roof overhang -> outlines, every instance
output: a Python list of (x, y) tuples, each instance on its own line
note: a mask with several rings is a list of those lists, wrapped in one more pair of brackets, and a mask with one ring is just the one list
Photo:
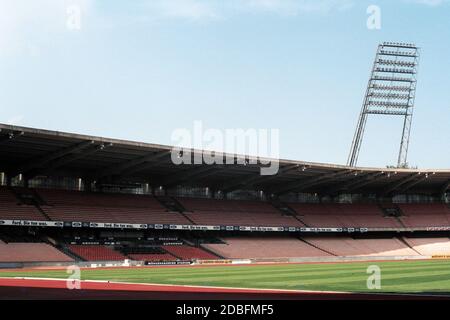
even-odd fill
[[(103, 183), (148, 183), (153, 186), (164, 186), (168, 188), (180, 185), (196, 187), (209, 187), (215, 190), (233, 191), (239, 189), (261, 190), (277, 194), (292, 192), (301, 192), (325, 194), (354, 193), (398, 194), (406, 193), (423, 194), (442, 194), (450, 188), (450, 169), (422, 169), (368, 168), (290, 160), (262, 159), (242, 155), (216, 154), (234, 160), (232, 164), (175, 164), (171, 157), (174, 147), (165, 145), (153, 144), (16, 126), (0, 124), (0, 171), (5, 172), (12, 176), (20, 174), (29, 179), (38, 176), (82, 178)], [(261, 167), (267, 167), (270, 162), (278, 164), (279, 168), (277, 175), (261, 175)], [(201, 150), (189, 149), (193, 157), (203, 155)]]

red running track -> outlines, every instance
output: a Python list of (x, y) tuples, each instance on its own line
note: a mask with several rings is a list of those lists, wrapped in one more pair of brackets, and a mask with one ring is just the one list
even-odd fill
[(81, 281), (79, 289), (68, 290), (65, 280), (6, 278), (0, 278), (0, 299), (43, 300), (53, 299), (64, 300), (78, 299), (125, 300), (201, 300), (356, 300), (417, 299), (434, 299), (439, 298), (449, 299), (449, 297), (406, 295), (382, 294), (359, 294), (328, 292), (308, 292), (281, 290), (264, 290), (185, 286), (123, 283), (111, 282)]

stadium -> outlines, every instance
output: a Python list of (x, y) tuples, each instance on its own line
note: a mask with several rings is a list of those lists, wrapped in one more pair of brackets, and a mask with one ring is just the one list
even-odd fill
[[(237, 316), (304, 317), (307, 310), (330, 320), (339, 314), (384, 317), (393, 313), (373, 304), (361, 312), (344, 301), (450, 300), (450, 179), (448, 137), (450, 53), (448, 11), (450, 0), (367, 1), (345, 0), (159, 0), (113, 1), (82, 0), (0, 1), (0, 301), (5, 303), (3, 310), (24, 311), (62, 318), (71, 313), (83, 318), (97, 311), (101, 318), (123, 314), (125, 319), (140, 310), (145, 317), (190, 316)], [(397, 313), (442, 311), (446, 308), (395, 305)], [(91, 300), (127, 300), (119, 303), (88, 305)], [(307, 309), (298, 300), (321, 300), (318, 305)], [(54, 300), (78, 300), (79, 306), (54, 304)], [(16, 308), (11, 300), (41, 300), (23, 303)], [(342, 156), (348, 144), (350, 148), (347, 161)], [(52, 300), (47, 307), (42, 300)]]
[[(449, 297), (450, 209), (447, 201), (450, 179), (450, 170), (423, 170), (400, 168), (368, 168), (284, 160), (280, 160), (278, 174), (269, 176), (260, 175), (261, 165), (246, 161), (244, 165), (176, 165), (170, 160), (173, 147), (1, 124), (0, 151), (1, 155), (0, 222), (0, 289), (3, 298), (98, 298), (191, 299), (214, 298), (324, 299), (406, 297)], [(381, 286), (374, 290), (367, 283), (373, 264), (381, 269)], [(77, 268), (79, 268), (78, 290), (67, 290)]]

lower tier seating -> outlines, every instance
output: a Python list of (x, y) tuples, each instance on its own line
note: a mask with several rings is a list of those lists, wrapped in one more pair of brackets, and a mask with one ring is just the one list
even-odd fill
[(218, 257), (217, 256), (202, 249), (201, 248), (193, 247), (185, 245), (165, 245), (167, 246), (162, 246), (162, 248), (171, 254), (183, 260), (200, 259), (208, 260), (209, 259), (218, 259)]
[(331, 256), (331, 255), (304, 242), (295, 238), (253, 238), (238, 237), (234, 238), (223, 238), (224, 244), (203, 244), (204, 247), (226, 258), (277, 258), (300, 257), (316, 257)]
[(350, 237), (303, 237), (304, 240), (313, 245), (329, 252), (337, 256), (414, 256), (419, 254), (410, 248), (398, 238), (374, 239), (354, 239)]
[(206, 248), (226, 258), (271, 258), (294, 257), (301, 257), (342, 256), (417, 256), (450, 255), (450, 238), (395, 238), (397, 237), (378, 239), (356, 239), (346, 236), (328, 237), (330, 236), (318, 237), (301, 237), (305, 242), (292, 238), (246, 238), (242, 237), (234, 238), (224, 238), (225, 244), (203, 244)]
[(450, 238), (414, 238), (404, 237), (403, 239), (416, 251), (422, 255), (428, 256), (439, 255), (450, 255)]
[(74, 260), (54, 247), (48, 244), (44, 243), (9, 243), (11, 244), (0, 243), (0, 262), (69, 262)]
[[(186, 245), (168, 245), (155, 247), (154, 252), (133, 253), (123, 254), (109, 246), (101, 245), (71, 245), (67, 247), (72, 253), (86, 261), (122, 261), (126, 259), (155, 262), (198, 259), (209, 260), (219, 259), (219, 257), (237, 259), (303, 258), (301, 257), (362, 256), (372, 257), (379, 256), (391, 257), (398, 256), (433, 256), (450, 255), (450, 238), (446, 237), (427, 238), (407, 237), (400, 238), (396, 237), (376, 239), (357, 239), (346, 236), (305, 236), (300, 239), (288, 237), (247, 237), (242, 236), (222, 238), (223, 243), (213, 243), (203, 244), (203, 249)], [(43, 243), (10, 243), (0, 242), (0, 262), (69, 262), (74, 260), (49, 244)]]
[(121, 261), (127, 259), (127, 257), (123, 255), (119, 252), (110, 247), (102, 245), (69, 245), (68, 248), (69, 250), (84, 260), (89, 261)]
[(158, 262), (163, 261), (173, 261), (177, 260), (177, 258), (170, 254), (166, 253), (167, 254), (128, 254), (128, 257), (133, 260), (140, 261)]

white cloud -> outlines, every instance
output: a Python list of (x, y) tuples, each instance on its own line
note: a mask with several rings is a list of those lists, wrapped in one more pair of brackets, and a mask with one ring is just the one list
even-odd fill
[(432, 7), (436, 7), (449, 2), (449, 0), (403, 0), (410, 3), (413, 3), (426, 5)]
[[(34, 56), (41, 54), (44, 50), (45, 46), (54, 42), (57, 36), (65, 32), (69, 34), (72, 30), (68, 30), (68, 16), (67, 8), (75, 6), (79, 7), (82, 14), (82, 23), (91, 19), (111, 19), (107, 17), (95, 16), (90, 14), (93, 4), (100, 0), (41, 0), (37, 1), (23, 0), (0, 0), (0, 55), (7, 54), (25, 53)], [(145, 7), (139, 14), (143, 13), (144, 18), (183, 19), (193, 21), (208, 21), (226, 18), (238, 14), (255, 14), (262, 13), (293, 16), (305, 13), (329, 12), (335, 10), (343, 10), (351, 6), (355, 0), (141, 0)], [(412, 0), (422, 2), (439, 3), (447, 0)], [(124, 6), (139, 6), (134, 2), (130, 1), (120, 5)], [(109, 21), (110, 25), (115, 25), (118, 21)]]
[(340, 11), (345, 10), (353, 6), (353, 0), (235, 0), (236, 5), (242, 9), (250, 11), (264, 11), (269, 13), (273, 13), (285, 15), (298, 15), (304, 13), (327, 13), (333, 11)]
[(75, 5), (79, 6), (82, 12), (86, 13), (90, 6), (91, 0), (41, 0), (37, 1), (21, 0), (0, 0), (0, 54), (8, 53), (27, 52), (33, 55), (40, 51), (40, 47), (43, 43), (52, 41), (55, 34), (62, 32), (68, 32), (66, 25), (67, 14), (66, 8), (71, 5)]
[[(101, 0), (41, 0), (37, 1), (23, 0), (0, 0), (0, 55), (10, 52), (14, 54), (20, 51), (32, 55), (40, 54), (45, 44), (52, 43), (56, 35), (66, 32), (70, 32), (67, 27), (68, 23), (67, 8), (75, 6), (79, 6), (82, 14), (81, 23), (95, 19), (107, 21), (111, 25), (121, 24), (116, 18), (113, 22), (110, 17), (94, 16), (91, 13), (93, 5)], [(355, 0), (140, 0), (140, 2), (128, 1), (119, 5), (141, 10), (130, 19), (182, 19), (192, 21), (208, 21), (222, 19), (241, 14), (256, 14), (260, 13), (293, 16), (305, 13), (324, 13), (336, 10), (342, 10), (351, 6)], [(442, 0), (415, 0), (419, 1), (444, 1)], [(144, 8), (139, 6), (143, 4)]]
[(274, 14), (286, 16), (293, 16), (305, 13), (327, 13), (333, 11), (341, 11), (349, 8), (353, 6), (354, 0), (146, 0), (149, 13), (153, 16), (167, 18), (180, 18), (198, 21), (199, 20), (210, 20), (226, 18), (235, 14), (256, 14), (261, 13)]
[(214, 5), (216, 1), (196, 0), (149, 0), (148, 3), (148, 7), (151, 13), (154, 15), (167, 18), (182, 18), (194, 20), (207, 19), (215, 19), (219, 17), (216, 6)]

